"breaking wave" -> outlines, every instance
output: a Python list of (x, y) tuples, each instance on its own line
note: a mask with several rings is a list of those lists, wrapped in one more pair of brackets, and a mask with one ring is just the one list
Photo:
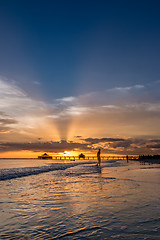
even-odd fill
[[(30, 167), (10, 168), (0, 169), (0, 181), (4, 181), (6, 180), (18, 178), (32, 175), (36, 175), (42, 173), (59, 170), (64, 170), (68, 169), (65, 173), (66, 175), (70, 174), (75, 175), (81, 175), (93, 173), (101, 172), (101, 168), (107, 167), (111, 167), (124, 166), (125, 164), (126, 163), (116, 160), (109, 160), (111, 161), (106, 160), (108, 161), (103, 161), (103, 163), (102, 167), (98, 168), (95, 166), (95, 162), (93, 161), (85, 162), (87, 161), (82, 162), (62, 163), (52, 163), (48, 165), (39, 166), (35, 167), (35, 166)], [(69, 167), (70, 168), (77, 166), (81, 164), (81, 167), (80, 168), (70, 171)], [(82, 166), (82, 165), (86, 165), (84, 166)]]
[(42, 173), (53, 171), (60, 170), (65, 170), (65, 169), (73, 167), (78, 165), (82, 163), (55, 163), (47, 166), (33, 167), (16, 168), (6, 169), (0, 169), (0, 181), (2, 181), (17, 178), (23, 177), (31, 175), (36, 175)]

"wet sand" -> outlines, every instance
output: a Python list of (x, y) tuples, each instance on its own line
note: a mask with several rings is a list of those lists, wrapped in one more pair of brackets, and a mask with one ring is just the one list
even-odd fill
[[(126, 239), (150, 239), (159, 239), (160, 223), (160, 164), (142, 165), (138, 162), (129, 162), (118, 160), (113, 160), (109, 161), (103, 161), (101, 168), (95, 166), (95, 162), (83, 161), (72, 164), (68, 163), (59, 163), (55, 167), (48, 162), (45, 166), (53, 167), (49, 171), (32, 174), (35, 165), (30, 164), (30, 175), (26, 176), (16, 177), (11, 179), (0, 181), (1, 199), (0, 239)], [(19, 161), (19, 168), (13, 172), (19, 171), (22, 173), (26, 171)], [(38, 165), (38, 168), (44, 167), (44, 163), (43, 166)]]

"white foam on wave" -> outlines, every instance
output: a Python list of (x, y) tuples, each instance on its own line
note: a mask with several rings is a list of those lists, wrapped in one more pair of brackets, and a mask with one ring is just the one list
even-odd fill
[(32, 167), (16, 168), (4, 169), (0, 169), (0, 181), (23, 177), (31, 175), (36, 175), (42, 173), (58, 170), (64, 170), (68, 168), (76, 166), (82, 163), (55, 163), (47, 166)]
[(32, 175), (36, 175), (42, 173), (58, 170), (63, 170), (68, 169), (75, 166), (80, 165), (85, 165), (85, 167), (81, 167), (80, 169), (75, 169), (76, 172), (73, 171), (73, 169), (70, 173), (70, 169), (67, 173), (66, 171), (66, 175), (72, 173), (72, 175), (75, 174), (83, 175), (84, 174), (94, 173), (101, 172), (101, 168), (109, 167), (113, 167), (122, 166), (124, 165), (124, 161), (123, 163), (120, 161), (115, 160), (112, 160), (108, 161), (103, 161), (102, 167), (100, 168), (97, 168), (94, 161), (85, 162), (59, 163), (50, 163), (49, 165), (33, 167), (28, 167), (14, 168), (10, 168), (0, 169), (0, 181), (1, 181), (18, 178), (27, 176)]

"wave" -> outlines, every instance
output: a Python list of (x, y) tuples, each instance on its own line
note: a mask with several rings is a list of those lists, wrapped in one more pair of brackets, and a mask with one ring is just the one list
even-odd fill
[(85, 162), (59, 163), (53, 163), (49, 165), (46, 166), (32, 167), (14, 168), (0, 169), (0, 181), (4, 181), (6, 180), (18, 178), (27, 176), (32, 175), (36, 175), (42, 173), (58, 170), (63, 170), (68, 169), (75, 166), (80, 165), (85, 165), (85, 166), (71, 171), (69, 170), (64, 174), (69, 175), (69, 174), (76, 175), (80, 175), (101, 172), (101, 168), (107, 167), (111, 167), (124, 166), (125, 164), (119, 161), (115, 160), (109, 160), (111, 161), (106, 160), (108, 161), (103, 161), (103, 163), (102, 167), (99, 168), (95, 166), (95, 162), (93, 161)]
[(32, 175), (36, 175), (42, 173), (53, 171), (60, 170), (65, 170), (65, 169), (73, 167), (78, 165), (82, 163), (55, 163), (47, 166), (33, 167), (16, 168), (6, 169), (0, 169), (0, 181), (4, 181), (6, 180), (18, 178), (27, 176)]
[(79, 229), (73, 230), (75, 231), (68, 232), (58, 236), (51, 238), (54, 239), (60, 239), (65, 237), (69, 237), (80, 233), (83, 232), (88, 232), (89, 230), (89, 232), (94, 230), (98, 230), (102, 228), (101, 227), (95, 226), (91, 227), (84, 227)]

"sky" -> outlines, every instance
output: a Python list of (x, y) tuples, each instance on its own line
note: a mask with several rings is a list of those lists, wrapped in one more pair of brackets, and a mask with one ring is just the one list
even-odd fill
[(83, 152), (87, 154), (95, 154), (100, 147), (103, 154), (120, 154), (124, 155), (143, 154), (160, 154), (160, 129), (159, 125), (160, 115), (160, 16), (159, 12), (160, 2), (155, 0), (123, 1), (114, 0), (76, 1), (26, 0), (22, 1), (0, 0), (0, 157), (35, 157), (39, 154), (45, 152), (56, 154), (68, 151), (74, 155)]

